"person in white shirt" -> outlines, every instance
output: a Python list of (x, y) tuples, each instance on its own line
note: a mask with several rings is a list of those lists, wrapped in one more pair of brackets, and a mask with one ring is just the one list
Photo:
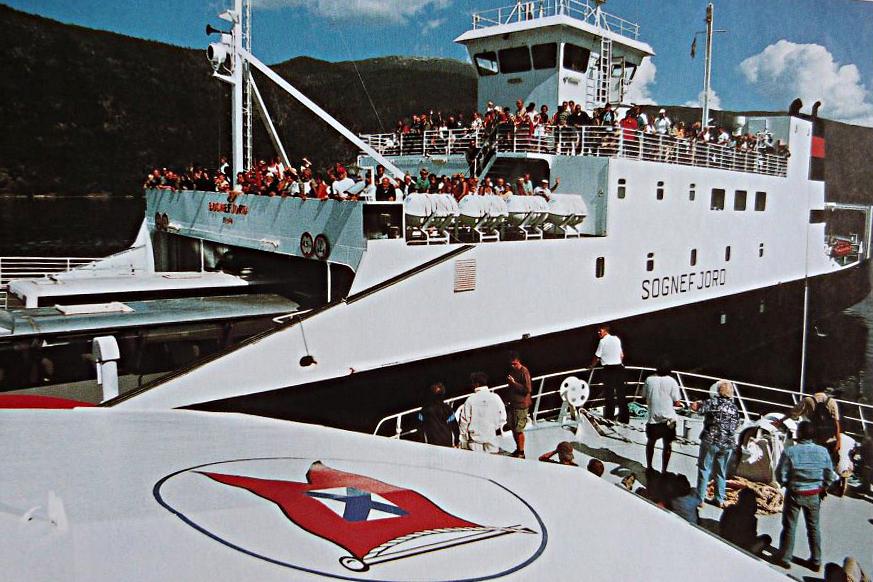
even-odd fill
[(460, 440), (461, 448), (495, 454), (500, 452), (497, 434), (506, 422), (507, 415), (504, 403), (499, 396), (488, 389), (488, 377), (482, 372), (476, 372), (470, 375), (474, 393), (468, 397), (461, 409), (459, 416)]
[(660, 109), (657, 117), (654, 122), (655, 132), (660, 135), (669, 135), (672, 128), (672, 122), (666, 114), (665, 109)]
[(602, 373), (605, 403), (603, 416), (607, 421), (615, 418), (616, 400), (619, 408), (618, 421), (627, 424), (629, 420), (629, 411), (626, 399), (625, 374), (623, 363), (624, 356), (620, 340), (617, 336), (610, 334), (610, 325), (604, 324), (598, 328), (599, 343), (590, 367), (594, 368), (599, 360), (603, 368)]
[(669, 462), (672, 450), (672, 442), (676, 436), (676, 425), (678, 418), (675, 407), (682, 407), (680, 390), (677, 382), (670, 374), (670, 364), (662, 359), (655, 373), (646, 379), (643, 390), (648, 408), (648, 417), (646, 427), (647, 440), (646, 453), (647, 469), (652, 469), (652, 463), (655, 445), (658, 440), (663, 440), (662, 459), (662, 472), (667, 472)]
[(550, 189), (548, 179), (544, 178), (540, 181), (540, 185), (536, 187), (533, 191), (533, 195), (540, 196), (546, 199), (548, 202), (551, 198), (553, 191), (557, 189), (560, 184), (560, 178), (556, 178), (555, 183)]
[(333, 181), (331, 190), (334, 196), (342, 200), (348, 199), (347, 190), (355, 185), (355, 181), (347, 175), (347, 172), (344, 167), (340, 166), (337, 171), (337, 180)]

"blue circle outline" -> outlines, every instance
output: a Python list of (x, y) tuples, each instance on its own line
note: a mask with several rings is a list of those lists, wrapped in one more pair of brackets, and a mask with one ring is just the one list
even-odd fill
[[(263, 555), (244, 548), (209, 531), (192, 520), (165, 501), (160, 493), (161, 486), (172, 478), (183, 473), (212, 466), (240, 462), (274, 460), (305, 460), (316, 459), (312, 457), (257, 457), (251, 458), (235, 459), (206, 463), (179, 470), (167, 475), (156, 482), (153, 488), (153, 496), (159, 504), (186, 524), (203, 534), (228, 547), (255, 558), (277, 565), (308, 573), (336, 579), (357, 582), (404, 582), (385, 579), (359, 578), (334, 574), (296, 565)], [(509, 569), (496, 573), (472, 578), (448, 579), (432, 582), (476, 582), (490, 580), (508, 575), (527, 567), (542, 555), (548, 542), (548, 531), (541, 517), (526, 500), (505, 486), (491, 479), (453, 470), (445, 470), (446, 473), (452, 473), (489, 482), (508, 493), (523, 504), (535, 518), (541, 529), (541, 543), (535, 552), (525, 561)], [(409, 467), (418, 469), (435, 470), (431, 467), (378, 461), (374, 461), (370, 464), (391, 465), (401, 467)], [(336, 461), (354, 463), (367, 463), (357, 459), (326, 458), (325, 461)]]

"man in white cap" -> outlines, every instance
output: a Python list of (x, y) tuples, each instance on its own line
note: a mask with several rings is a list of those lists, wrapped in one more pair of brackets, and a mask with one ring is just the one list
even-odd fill
[(557, 189), (560, 183), (560, 178), (556, 177), (554, 185), (549, 189), (549, 182), (547, 178), (543, 178), (538, 186), (533, 190), (533, 194), (537, 196), (541, 196), (547, 200), (545, 201), (550, 201), (553, 191)]
[(654, 123), (655, 128), (657, 135), (669, 135), (673, 125), (669, 117), (667, 117), (665, 109), (659, 109), (658, 115)]

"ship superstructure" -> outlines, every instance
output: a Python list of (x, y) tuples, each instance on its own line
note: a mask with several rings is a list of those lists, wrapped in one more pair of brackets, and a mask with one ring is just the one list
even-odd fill
[[(365, 135), (360, 165), (416, 174), (422, 168), (442, 174), (516, 177), (528, 173), (534, 181), (561, 179), (561, 186), (547, 206), (528, 197), (467, 196), (459, 203), (442, 194), (411, 194), (404, 202), (287, 200), (244, 196), (245, 211), (221, 203), (217, 194), (148, 192), (148, 221), (156, 217), (181, 240), (202, 240), (283, 254), (318, 273), (322, 307), (286, 318), (282, 328), (116, 402), (119, 407), (201, 407), (295, 417), (287, 388), (369, 380), (373, 395), (403, 392), (383, 379), (396, 369), (414, 370), (417, 362), (437, 369), (442, 358), (470, 365), (476, 353), (496, 347), (531, 346), (570, 333), (577, 337), (601, 322), (634, 323), (639, 358), (657, 349), (656, 331), (672, 320), (687, 338), (708, 337), (694, 347), (706, 348), (735, 336), (739, 327), (785, 321), (783, 309), (797, 310), (789, 326), (803, 327), (803, 301), (813, 295), (835, 308), (835, 299), (817, 290), (864, 272), (869, 246), (869, 211), (859, 213), (859, 225), (846, 252), (835, 253), (824, 184), (816, 173), (821, 138), (817, 120), (801, 115), (745, 119), (745, 132), (767, 131), (788, 146), (790, 158), (762, 151), (736, 152), (719, 146), (592, 126), (568, 132), (553, 126), (545, 136), (437, 130), (417, 136)], [(504, 101), (512, 95), (524, 100), (578, 99), (588, 107), (611, 103), (619, 107), (635, 68), (653, 51), (637, 39), (639, 27), (603, 13), (600, 6), (571, 1), (540, 10), (522, 2), (503, 11), (474, 14), (472, 28), (456, 40), (467, 46), (480, 76), (479, 103)], [(496, 65), (482, 67), (482, 54), (496, 56)]]
[[(537, 363), (539, 371), (590, 357), (594, 326), (609, 320), (622, 329), (639, 362), (655, 357), (667, 341), (680, 340), (685, 348), (674, 363), (688, 367), (712, 365), (749, 329), (805, 330), (807, 312), (844, 308), (864, 294), (870, 243), (870, 210), (853, 207), (857, 224), (850, 228), (831, 222), (838, 206), (827, 203), (820, 169), (824, 146), (820, 120), (800, 115), (740, 119), (744, 133), (766, 133), (786, 145), (791, 157), (762, 150), (738, 151), (716, 145), (604, 126), (550, 127), (537, 136), (504, 128), (435, 130), (413, 135), (354, 135), (243, 48), (244, 12), (240, 3), (221, 17), (234, 25), (209, 51), (217, 78), (234, 86), (234, 128), (245, 126), (244, 100), (236, 91), (246, 80), (269, 130), (272, 125), (252, 79), (240, 69), (253, 66), (362, 148), (358, 166), (397, 176), (425, 169), (437, 173), (561, 181), (550, 201), (534, 196), (467, 196), (459, 201), (448, 195), (416, 193), (397, 201), (307, 199), (168, 190), (146, 190), (148, 243), (155, 271), (225, 271), (283, 289), (301, 308), (276, 319), (277, 327), (108, 403), (121, 407), (155, 408), (194, 407), (310, 419), (302, 410), (320, 408), (316, 419), (331, 422), (322, 398), (326, 394), (355, 392), (357, 400), (417, 399), (417, 391), (404, 388), (405, 379), (454, 369), (466, 371), (510, 346), (544, 354)], [(456, 40), (466, 46), (479, 76), (479, 104), (519, 99), (551, 105), (571, 99), (590, 109), (608, 105), (620, 110), (635, 71), (653, 50), (638, 39), (640, 27), (605, 13), (598, 2), (523, 3), (474, 15), (471, 29)], [(245, 162), (244, 133), (234, 132), (234, 168)]]

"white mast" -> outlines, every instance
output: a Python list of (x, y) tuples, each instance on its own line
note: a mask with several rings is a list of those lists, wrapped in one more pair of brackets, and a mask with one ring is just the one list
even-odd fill
[[(232, 141), (233, 187), (237, 187), (236, 173), (247, 170), (246, 153), (251, 151), (251, 102), (252, 88), (244, 92), (245, 86), (252, 82), (249, 68), (254, 67), (287, 92), (342, 135), (385, 167), (392, 176), (400, 178), (405, 174), (382, 155), (273, 71), (254, 57), (249, 49), (251, 36), (250, 21), (250, 0), (245, 0), (246, 14), (242, 13), (244, 0), (234, 0), (234, 9), (223, 12), (218, 17), (234, 24), (230, 34), (207, 25), (206, 34), (221, 33), (221, 41), (209, 45), (207, 55), (214, 69), (214, 77), (232, 86)], [(279, 139), (269, 119), (265, 107), (261, 106), (271, 138)], [(283, 148), (277, 147), (284, 155)]]
[(714, 25), (713, 20), (714, 7), (711, 2), (707, 7), (706, 20), (707, 27), (706, 36), (707, 40), (706, 45), (705, 64), (703, 102), (702, 121), (701, 127), (705, 130), (709, 121), (711, 82), (712, 53)]

